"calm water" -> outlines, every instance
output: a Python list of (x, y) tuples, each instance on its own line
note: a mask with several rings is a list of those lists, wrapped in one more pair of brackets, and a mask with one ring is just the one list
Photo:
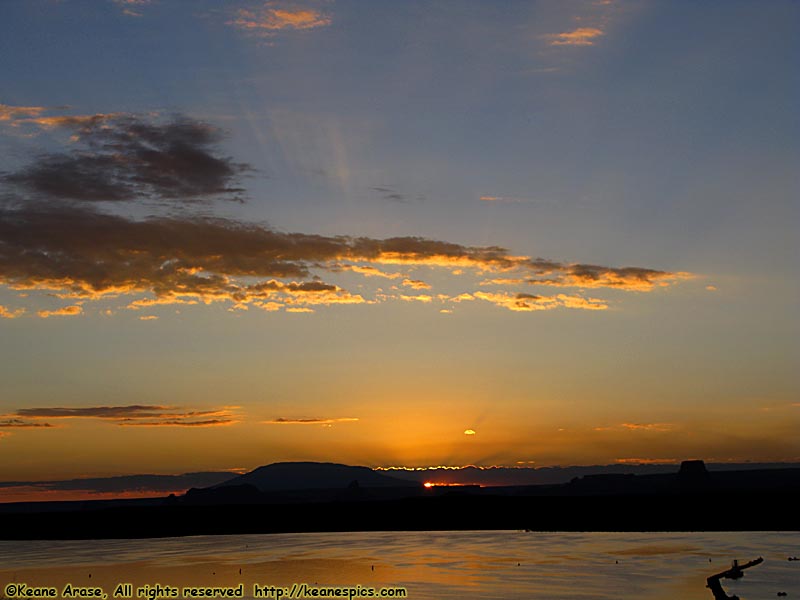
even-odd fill
[(778, 592), (787, 592), (787, 598), (800, 598), (800, 562), (789, 562), (787, 556), (800, 556), (800, 536), (796, 533), (528, 533), (515, 531), (483, 532), (436, 532), (309, 534), (198, 537), (143, 540), (0, 542), (0, 592), (11, 582), (24, 582), (31, 586), (53, 586), (61, 590), (66, 583), (83, 586), (101, 586), (111, 596), (116, 584), (190, 586), (233, 586), (244, 583), (244, 597), (253, 597), (252, 584), (288, 586), (303, 582), (325, 586), (406, 587), (410, 600), (457, 599), (521, 599), (672, 600), (713, 599), (705, 584), (706, 576), (727, 569), (734, 558), (744, 561), (763, 556), (766, 562), (748, 570), (742, 580), (724, 583), (725, 590), (747, 600), (776, 598)]

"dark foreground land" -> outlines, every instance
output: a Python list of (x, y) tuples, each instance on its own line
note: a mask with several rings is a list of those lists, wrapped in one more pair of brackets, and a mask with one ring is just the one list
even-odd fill
[(346, 489), (305, 490), (297, 492), (266, 493), (250, 485), (235, 485), (192, 491), (181, 497), (136, 501), (0, 504), (0, 539), (82, 539), (159, 537), (192, 535), (312, 532), (513, 529), (540, 531), (730, 531), (734, 530), (785, 531), (800, 530), (800, 468), (708, 474), (704, 469), (688, 468), (676, 474), (647, 476), (617, 475), (583, 477), (565, 485), (514, 487), (369, 488), (352, 482)]

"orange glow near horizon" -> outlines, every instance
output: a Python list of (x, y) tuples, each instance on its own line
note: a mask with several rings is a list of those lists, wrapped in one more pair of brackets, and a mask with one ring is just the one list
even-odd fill
[(181, 495), (185, 493), (187, 489), (166, 490), (162, 491), (144, 490), (131, 490), (112, 492), (100, 492), (89, 490), (58, 490), (48, 489), (31, 485), (0, 488), (0, 504), (13, 503), (42, 502), (61, 502), (107, 500), (120, 500), (156, 498), (165, 498), (172, 494)]

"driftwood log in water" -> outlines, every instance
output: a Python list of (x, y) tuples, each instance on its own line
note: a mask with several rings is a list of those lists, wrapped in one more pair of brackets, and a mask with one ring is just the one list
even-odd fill
[(722, 586), (720, 580), (724, 578), (727, 579), (738, 579), (744, 576), (743, 570), (759, 564), (763, 562), (763, 557), (759, 558), (741, 565), (734, 561), (732, 567), (727, 570), (711, 576), (707, 578), (707, 586), (712, 592), (715, 600), (739, 600), (739, 597), (735, 595), (731, 596), (727, 595)]

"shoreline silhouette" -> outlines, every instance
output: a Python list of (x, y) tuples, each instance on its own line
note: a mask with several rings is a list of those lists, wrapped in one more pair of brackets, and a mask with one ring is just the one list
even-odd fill
[[(191, 535), (346, 531), (499, 530), (559, 531), (800, 531), (800, 468), (741, 472), (709, 473), (700, 462), (684, 463), (677, 473), (645, 476), (612, 474), (588, 475), (560, 485), (484, 487), (474, 486), (424, 486), (375, 474), (367, 468), (319, 463), (272, 464), (217, 486), (190, 490), (184, 495), (138, 500), (0, 504), (0, 512), (6, 523), (0, 531), (0, 539), (75, 539), (167, 537)], [(279, 471), (289, 484), (272, 477)]]

